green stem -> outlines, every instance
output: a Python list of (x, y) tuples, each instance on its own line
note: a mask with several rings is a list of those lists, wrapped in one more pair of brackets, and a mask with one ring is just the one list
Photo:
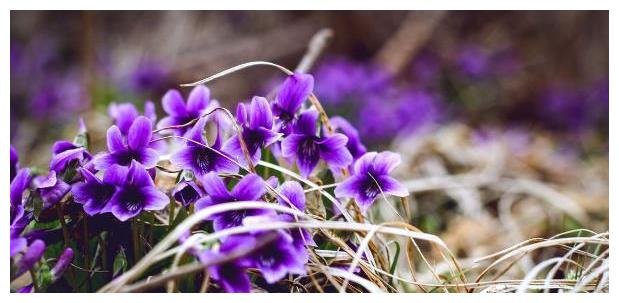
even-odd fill
[(33, 268), (30, 268), (29, 270), (30, 276), (31, 274), (32, 283), (34, 290), (35, 293), (38, 293), (39, 291), (39, 286), (37, 282), (37, 279), (36, 274)]
[(138, 224), (137, 219), (134, 217), (131, 221), (132, 245), (133, 243), (133, 260), (135, 265), (138, 262), (140, 258), (139, 253), (139, 241)]
[(171, 230), (174, 220), (175, 204), (175, 200), (172, 198), (170, 199), (169, 212), (169, 227)]

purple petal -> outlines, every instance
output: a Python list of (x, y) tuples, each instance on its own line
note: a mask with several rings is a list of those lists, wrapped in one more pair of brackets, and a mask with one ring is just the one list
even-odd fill
[(202, 113), (207, 107), (209, 103), (210, 96), (210, 92), (208, 88), (204, 85), (200, 85), (193, 88), (189, 95), (187, 103), (187, 112), (193, 114), (197, 116), (202, 114)]
[(341, 134), (336, 134), (326, 138), (319, 142), (320, 155), (322, 159), (330, 165), (337, 167), (345, 167), (351, 164), (353, 160), (352, 156), (346, 147), (346, 145), (348, 138)]
[(401, 159), (399, 154), (387, 151), (385, 151), (376, 155), (376, 156), (373, 162), (373, 166), (374, 172), (378, 175), (384, 175), (388, 174), (397, 166), (401, 163)]
[(268, 102), (265, 98), (256, 96), (252, 100), (250, 106), (250, 111), (249, 124), (250, 128), (255, 129), (262, 127), (269, 129), (271, 129), (273, 125), (273, 117), (271, 111), (270, 106)]
[(282, 143), (282, 153), (285, 158), (296, 158), (297, 165), (301, 176), (306, 177), (310, 174), (317, 165), (320, 159), (319, 149), (318, 145), (314, 142), (312, 137), (304, 135), (290, 134)]
[(265, 194), (266, 192), (264, 181), (261, 177), (255, 174), (248, 174), (239, 181), (234, 188), (231, 193), (234, 197), (238, 200), (250, 201), (259, 200), (261, 196)]
[(153, 127), (157, 119), (157, 117), (155, 105), (152, 101), (146, 101), (144, 105), (144, 116), (151, 120), (151, 122), (153, 123)]
[(387, 175), (377, 177), (377, 180), (385, 194), (389, 194), (400, 197), (406, 197), (409, 195), (409, 191), (397, 180)]
[(155, 149), (149, 148), (143, 148), (137, 151), (136, 152), (136, 160), (140, 163), (146, 168), (149, 169), (155, 167), (159, 159), (159, 155), (157, 151)]
[(221, 201), (232, 200), (232, 197), (221, 178), (215, 173), (211, 172), (202, 177), (200, 181), (201, 181), (204, 189), (207, 194), (212, 197), (213, 200), (217, 201)]
[(22, 205), (22, 198), (24, 190), (29, 186), (31, 179), (30, 171), (27, 167), (23, 169), (20, 169), (10, 185), (10, 198), (11, 206), (16, 207), (19, 205)]
[[(280, 88), (277, 99), (278, 106), (285, 114), (294, 115), (301, 105), (308, 97), (313, 90), (314, 80), (312, 76), (308, 74), (303, 74), (295, 73), (295, 74), (288, 76)], [(280, 112), (275, 114), (280, 115)]]
[[(228, 139), (224, 144), (222, 150), (238, 163), (243, 165), (247, 165), (246, 158), (237, 135), (234, 135)], [(259, 161), (261, 156), (261, 152), (259, 148), (256, 148), (253, 154), (250, 153), (251, 159), (254, 164)], [(229, 162), (231, 161), (226, 161)]]
[(143, 193), (145, 200), (143, 204), (143, 210), (160, 210), (166, 207), (171, 202), (167, 195), (162, 192), (158, 190), (153, 186), (143, 188)]
[(294, 126), (294, 132), (297, 133), (304, 134), (310, 136), (316, 136), (316, 123), (318, 116), (318, 111), (311, 109), (300, 114), (298, 119)]
[(106, 170), (103, 178), (103, 182), (120, 186), (124, 184), (128, 174), (128, 168), (123, 166), (117, 165), (112, 165)]
[(18, 276), (27, 271), (34, 266), (35, 263), (39, 261), (39, 260), (43, 255), (46, 247), (45, 243), (41, 240), (38, 239), (31, 243), (26, 252), (23, 256), (18, 263), (18, 271), (17, 276)]
[(277, 198), (280, 205), (291, 207), (290, 202), (297, 210), (304, 211), (306, 206), (305, 195), (303, 188), (298, 182), (294, 181), (286, 181), (280, 186), (278, 190), (280, 194), (288, 199), (288, 201), (286, 201), (282, 198), (278, 196)]
[(116, 152), (126, 150), (126, 147), (125, 147), (120, 129), (115, 125), (113, 125), (108, 129), (107, 134), (107, 146), (109, 151), (112, 152)]
[(113, 154), (109, 153), (98, 153), (93, 160), (93, 163), (96, 170), (103, 170), (107, 169), (112, 166), (118, 164), (116, 158)]
[(362, 185), (365, 178), (357, 175), (353, 175), (347, 179), (342, 182), (341, 184), (336, 187), (334, 192), (336, 197), (340, 198), (347, 197), (355, 197), (359, 192), (363, 190)]
[(108, 114), (114, 119), (116, 124), (120, 130), (122, 134), (127, 134), (131, 125), (134, 121), (139, 115), (138, 111), (133, 104), (129, 103), (118, 104), (112, 103), (109, 107)]
[(12, 257), (21, 252), (25, 249), (27, 245), (27, 241), (26, 239), (22, 237), (17, 237), (19, 238), (14, 238), (10, 239), (10, 257)]
[(126, 182), (135, 186), (142, 187), (149, 187), (154, 186), (153, 181), (148, 173), (144, 167), (138, 162), (134, 160), (131, 164), (127, 173)]
[(141, 203), (143, 201), (138, 201), (132, 200), (134, 193), (126, 191), (121, 189), (116, 192), (112, 197), (106, 208), (118, 219), (123, 222), (135, 216), (140, 213), (143, 209)]
[(358, 132), (348, 121), (341, 117), (335, 117), (329, 118), (332, 125), (335, 129), (343, 134), (348, 138), (347, 147), (354, 159), (357, 159), (366, 153), (367, 149), (362, 143)]
[(67, 141), (56, 141), (53, 146), (52, 149), (52, 153), (55, 155), (64, 152), (68, 150), (75, 149), (79, 147), (72, 143)]
[(372, 167), (374, 160), (378, 153), (374, 152), (368, 152), (359, 158), (354, 164), (353, 169), (355, 174), (364, 175), (368, 173)]
[(162, 100), (162, 105), (165, 112), (172, 116), (183, 117), (187, 116), (187, 110), (183, 98), (178, 90), (172, 89), (167, 91)]
[(84, 154), (87, 150), (84, 148), (76, 148), (74, 149), (70, 149), (62, 152), (53, 156), (50, 165), (50, 170), (62, 172), (72, 161), (82, 161), (84, 158)]
[[(207, 143), (202, 134), (205, 128), (207, 122), (207, 118), (200, 118), (192, 128), (187, 132), (186, 136), (187, 138), (202, 144), (206, 145)], [(198, 145), (194, 143), (189, 141), (188, 141), (188, 144), (193, 145), (191, 144)]]
[(236, 113), (236, 117), (238, 121), (241, 125), (245, 125), (248, 124), (249, 116), (247, 106), (245, 103), (238, 103)]
[(149, 145), (152, 134), (152, 123), (147, 117), (141, 116), (134, 121), (129, 130), (127, 138), (129, 147), (133, 150), (138, 150)]

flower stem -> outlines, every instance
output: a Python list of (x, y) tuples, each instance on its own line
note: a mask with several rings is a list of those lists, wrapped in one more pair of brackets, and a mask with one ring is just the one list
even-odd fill
[(39, 291), (39, 286), (37, 280), (36, 274), (33, 268), (31, 268), (30, 267), (29, 272), (31, 276), (33, 288), (35, 293), (38, 293)]
[[(89, 247), (89, 236), (88, 231), (87, 216), (85, 212), (82, 212), (83, 218), (83, 251), (85, 263), (85, 267), (88, 271), (90, 273), (91, 268), (90, 264)], [(90, 275), (87, 280), (87, 285), (89, 293), (90, 292), (92, 291), (92, 285), (90, 277)]]
[(135, 265), (138, 262), (140, 258), (139, 253), (139, 240), (138, 223), (136, 218), (135, 217), (131, 219), (131, 229), (132, 239), (133, 255), (133, 259)]

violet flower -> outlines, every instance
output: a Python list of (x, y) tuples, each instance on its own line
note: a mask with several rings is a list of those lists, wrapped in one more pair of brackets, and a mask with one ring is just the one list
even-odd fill
[[(219, 103), (215, 100), (210, 100), (210, 90), (205, 86), (196, 86), (190, 93), (186, 104), (179, 91), (172, 89), (165, 94), (162, 101), (163, 109), (169, 115), (163, 118), (157, 125), (157, 128), (161, 128), (178, 125), (183, 125), (193, 120), (201, 117), (201, 116), (219, 106)], [(170, 131), (178, 135), (183, 135), (190, 129), (190, 125), (185, 127), (177, 128)]]
[(399, 154), (386, 151), (381, 153), (371, 152), (367, 153), (354, 163), (352, 176), (347, 179), (337, 186), (335, 190), (336, 197), (351, 197), (355, 199), (363, 211), (367, 210), (378, 196), (382, 194), (403, 197), (409, 196), (408, 190), (395, 179), (388, 175), (401, 162)]
[(116, 191), (103, 210), (103, 212), (110, 212), (121, 221), (125, 221), (137, 215), (143, 210), (162, 210), (169, 202), (169, 198), (162, 192), (157, 189), (151, 177), (143, 166), (138, 162), (133, 160), (128, 168), (123, 166), (115, 165), (111, 167), (106, 171), (107, 179), (116, 186)]
[(96, 215), (101, 212), (107, 204), (115, 192), (115, 185), (112, 183), (114, 170), (106, 170), (103, 181), (96, 177), (93, 173), (86, 169), (80, 168), (79, 171), (84, 178), (84, 182), (80, 182), (73, 185), (72, 191), (75, 202), (83, 205), (84, 212), (90, 216)]
[[(239, 102), (237, 109), (237, 119), (243, 127), (242, 134), (243, 140), (247, 147), (250, 157), (254, 163), (260, 160), (261, 154), (261, 148), (266, 147), (278, 140), (281, 135), (273, 130), (273, 116), (268, 102), (265, 98), (256, 96), (252, 100), (249, 106)], [(247, 165), (246, 160), (242, 150), (240, 141), (237, 135), (233, 135), (224, 145), (223, 150), (235, 157), (238, 162)]]
[(92, 159), (92, 157), (84, 147), (76, 145), (70, 142), (66, 141), (56, 141), (52, 148), (53, 155), (50, 164), (50, 169), (60, 173), (64, 172), (67, 167), (76, 163), (81, 164), (88, 161)]
[[(251, 286), (249, 278), (246, 271), (249, 264), (245, 258), (241, 257), (223, 263), (207, 266), (211, 275), (226, 292), (231, 293), (247, 293), (251, 291)], [(214, 252), (206, 250), (199, 255), (199, 258), (202, 263), (212, 263), (222, 259), (226, 256), (244, 250), (249, 251), (254, 248), (257, 243), (254, 237), (245, 235), (235, 235), (226, 238), (220, 246), (218, 251)]]
[(317, 122), (318, 112), (314, 110), (307, 110), (300, 115), (298, 120), (294, 126), (293, 133), (287, 136), (282, 143), (282, 153), (284, 157), (295, 159), (300, 173), (303, 177), (307, 177), (317, 165), (321, 158), (331, 167), (345, 167), (352, 163), (353, 157), (346, 148), (348, 139), (345, 135), (337, 134), (320, 138), (317, 134), (316, 120)]
[[(112, 103), (108, 108), (108, 113), (110, 117), (114, 120), (115, 125), (117, 125), (123, 135), (128, 135), (129, 129), (133, 123), (140, 115), (137, 109), (134, 104), (130, 103), (119, 103), (121, 104)], [(152, 123), (153, 128), (157, 117), (154, 103), (151, 101), (146, 101), (144, 105), (144, 116), (148, 118)]]
[(314, 78), (308, 74), (295, 73), (295, 74), (288, 76), (280, 88), (276, 101), (272, 105), (273, 114), (279, 118), (280, 123), (279, 128), (284, 134), (288, 134), (290, 131), (289, 127), (294, 119), (296, 113), (299, 109), (304, 101), (308, 98), (312, 91), (314, 86)]
[(173, 196), (175, 200), (180, 202), (186, 207), (195, 202), (202, 197), (204, 193), (196, 183), (192, 181), (184, 181), (177, 184), (174, 188), (172, 192), (172, 196)]
[(71, 185), (68, 184), (61, 179), (58, 178), (56, 171), (52, 170), (46, 177), (40, 176), (35, 177), (33, 181), (35, 187), (41, 198), (43, 202), (43, 208), (46, 209), (53, 206), (62, 200), (62, 199), (71, 189)]
[[(302, 212), (305, 212), (306, 204), (305, 193), (302, 186), (297, 181), (286, 181), (277, 189), (278, 193), (277, 200), (280, 205), (294, 208)], [(304, 251), (306, 245), (315, 246), (316, 244), (312, 238), (311, 234), (305, 229), (299, 228), (294, 228), (289, 230), (290, 234), (293, 239), (293, 245), (300, 251)], [(287, 214), (278, 215), (280, 221), (295, 222), (296, 219), (293, 215)]]
[(147, 168), (153, 168), (156, 164), (158, 160), (158, 155), (157, 151), (149, 146), (152, 135), (152, 129), (151, 122), (147, 117), (140, 116), (134, 121), (129, 129), (127, 136), (127, 145), (123, 140), (123, 136), (118, 126), (114, 125), (107, 130), (107, 144), (109, 152), (98, 154), (94, 160), (94, 165), (97, 170), (104, 170), (114, 165), (129, 166), (134, 160), (140, 163)]
[[(222, 179), (218, 177), (216, 173), (212, 172), (202, 177), (201, 181), (205, 191), (208, 195), (197, 201), (195, 205), (196, 210), (200, 210), (213, 205), (237, 201), (259, 201), (261, 197), (266, 193), (265, 182), (262, 178), (255, 174), (249, 174), (243, 177), (236, 185), (232, 191), (228, 191)], [(244, 218), (248, 216), (254, 216), (272, 213), (268, 210), (262, 209), (244, 209), (240, 210), (229, 211), (213, 215), (207, 219), (213, 220), (213, 228), (217, 231), (241, 225)]]
[(345, 135), (348, 139), (346, 146), (355, 161), (356, 160), (368, 151), (361, 141), (359, 133), (347, 120), (342, 117), (334, 116), (329, 119), (331, 124), (335, 130)]
[(221, 142), (219, 132), (212, 146), (208, 149), (208, 144), (201, 134), (207, 121), (207, 118), (201, 118), (191, 130), (187, 132), (186, 137), (192, 141), (187, 141), (185, 147), (173, 155), (170, 160), (174, 165), (180, 168), (192, 170), (199, 178), (210, 172), (235, 173), (238, 171), (237, 165), (228, 159), (232, 158), (226, 153), (221, 150)]
[(43, 255), (46, 247), (45, 243), (41, 240), (37, 239), (31, 243), (26, 252), (19, 260), (17, 264), (18, 269), (15, 276), (19, 276), (25, 272), (31, 269), (39, 260)]
[(74, 254), (73, 250), (70, 248), (66, 248), (58, 258), (57, 262), (51, 270), (52, 280), (55, 281), (59, 279), (67, 269), (71, 263), (72, 259), (73, 261)]
[(12, 180), (10, 186), (10, 199), (11, 209), (17, 208), (23, 206), (22, 197), (23, 199), (23, 193), (28, 187), (30, 183), (31, 179), (30, 169), (25, 168), (19, 170), (16, 175)]

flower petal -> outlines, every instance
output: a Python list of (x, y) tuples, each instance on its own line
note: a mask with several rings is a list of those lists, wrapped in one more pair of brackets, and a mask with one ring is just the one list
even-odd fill
[(290, 203), (297, 209), (304, 212), (306, 205), (305, 194), (302, 186), (298, 182), (294, 181), (286, 181), (278, 189), (280, 194), (285, 197), (289, 201), (286, 201), (282, 198), (278, 196), (277, 198), (280, 205), (291, 207)]
[(198, 116), (202, 114), (207, 107), (209, 103), (210, 97), (210, 92), (208, 88), (204, 85), (200, 85), (193, 88), (190, 93), (187, 102), (187, 112), (194, 115)]
[(345, 167), (351, 164), (353, 160), (352, 156), (346, 147), (348, 139), (345, 135), (339, 134), (334, 135), (326, 138), (319, 142), (320, 156), (327, 163), (332, 166), (339, 167)]
[(378, 175), (384, 175), (388, 174), (396, 167), (401, 163), (401, 158), (399, 154), (389, 151), (385, 151), (378, 154), (377, 155), (373, 162), (373, 168), (374, 172)]
[(126, 147), (125, 147), (120, 129), (115, 125), (112, 125), (107, 131), (107, 146), (109, 151), (112, 152), (116, 152), (126, 150)]
[(138, 111), (133, 104), (129, 103), (117, 104), (114, 103), (110, 105), (108, 112), (110, 116), (114, 119), (116, 124), (120, 130), (122, 134), (127, 134), (131, 125), (134, 121), (139, 115)]
[(124, 184), (127, 177), (129, 168), (123, 166), (117, 165), (113, 165), (106, 169), (106, 170), (104, 174), (103, 181), (103, 182), (113, 184), (115, 185), (120, 186)]
[(259, 200), (261, 196), (266, 193), (265, 182), (261, 177), (255, 174), (248, 174), (239, 181), (231, 192), (232, 196), (238, 200), (246, 201), (250, 201)]
[(254, 96), (251, 101), (250, 108), (249, 125), (251, 129), (256, 129), (260, 127), (271, 129), (273, 125), (273, 118), (270, 106), (267, 100), (263, 97)]
[(155, 149), (149, 148), (143, 148), (137, 151), (136, 152), (136, 160), (140, 163), (146, 168), (149, 169), (155, 167), (159, 159), (159, 155), (157, 151)]
[(205, 191), (215, 202), (225, 202), (233, 199), (221, 178), (215, 173), (211, 172), (203, 176), (201, 179), (202, 184)]
[(364, 175), (365, 175), (369, 172), (372, 167), (372, 165), (377, 154), (376, 152), (367, 152), (367, 153), (360, 157), (354, 164), (353, 169), (355, 174)]
[(126, 182), (132, 185), (140, 187), (148, 187), (153, 186), (154, 188), (154, 183), (150, 176), (144, 167), (137, 161), (133, 160), (131, 164), (127, 173)]
[(10, 201), (12, 206), (15, 207), (22, 205), (22, 198), (24, 190), (28, 187), (31, 180), (30, 170), (28, 168), (24, 168), (19, 170), (17, 174), (13, 180), (10, 184)]
[(406, 197), (409, 195), (409, 191), (400, 182), (395, 179), (391, 177), (386, 175), (378, 176), (377, 180), (381, 187), (381, 188), (385, 194), (389, 194), (400, 197)]
[(358, 193), (362, 191), (362, 186), (364, 179), (362, 176), (354, 175), (346, 179), (341, 184), (336, 187), (334, 192), (336, 197), (340, 198), (347, 197), (355, 197)]
[(316, 123), (318, 116), (318, 112), (313, 109), (309, 109), (300, 114), (298, 119), (294, 125), (294, 133), (304, 134), (310, 136), (316, 136)]
[(152, 123), (147, 117), (141, 116), (134, 121), (129, 130), (127, 138), (129, 147), (133, 150), (138, 150), (149, 145), (152, 134)]
[(170, 201), (169, 197), (164, 193), (158, 190), (157, 190), (155, 186), (151, 186), (149, 187), (145, 187), (142, 189), (144, 197), (143, 208), (145, 210), (160, 210), (164, 208), (169, 205)]
[[(314, 80), (312, 76), (308, 74), (295, 73), (295, 74), (288, 76), (282, 85), (278, 93), (277, 102), (279, 107), (287, 114), (292, 115), (298, 110), (301, 105), (308, 97), (312, 91), (314, 86)], [(278, 112), (277, 115), (281, 115)]]
[(182, 117), (187, 116), (187, 110), (183, 98), (178, 90), (174, 89), (169, 89), (163, 97), (162, 101), (162, 105), (165, 112), (172, 116)]

